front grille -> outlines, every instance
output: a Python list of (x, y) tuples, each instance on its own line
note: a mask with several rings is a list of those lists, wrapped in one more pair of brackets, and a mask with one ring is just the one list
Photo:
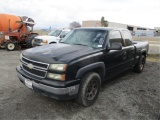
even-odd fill
[[(36, 61), (34, 61), (24, 57), (22, 57), (22, 66), (23, 70), (29, 74), (33, 75), (37, 77), (44, 78), (46, 77), (47, 71), (49, 64)], [(32, 64), (32, 68), (29, 68), (28, 64)]]
[(48, 68), (48, 64), (38, 62), (34, 61), (28, 59), (23, 57), (22, 60), (22, 61), (26, 63), (30, 63), (38, 67), (42, 67), (40, 68), (44, 69), (42, 68), (47, 69)]
[(46, 76), (46, 72), (37, 70), (35, 69), (29, 69), (27, 66), (23, 65), (22, 64), (23, 69), (30, 74), (34, 75), (38, 77), (45, 77)]
[(41, 43), (42, 41), (42, 39), (35, 39), (34, 41), (37, 43)]

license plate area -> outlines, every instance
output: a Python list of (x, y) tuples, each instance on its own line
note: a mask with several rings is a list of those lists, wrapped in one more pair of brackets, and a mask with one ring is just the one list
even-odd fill
[(32, 81), (31, 81), (27, 79), (25, 79), (25, 84), (28, 88), (33, 89), (32, 84), (33, 84)]

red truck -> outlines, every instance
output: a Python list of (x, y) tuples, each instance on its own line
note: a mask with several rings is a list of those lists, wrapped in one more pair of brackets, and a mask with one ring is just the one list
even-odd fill
[(17, 46), (21, 46), (25, 44), (29, 47), (33, 47), (32, 46), (34, 40), (33, 38), (38, 35), (37, 33), (33, 33), (33, 27), (35, 24), (33, 19), (26, 16), (19, 16), (8, 14), (0, 14), (0, 48), (5, 48), (10, 51), (14, 51)]

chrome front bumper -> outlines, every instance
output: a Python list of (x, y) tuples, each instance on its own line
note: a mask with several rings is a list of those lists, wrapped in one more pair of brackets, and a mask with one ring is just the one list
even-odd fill
[(67, 99), (71, 99), (76, 97), (78, 93), (79, 87), (79, 83), (78, 85), (70, 86), (71, 87), (58, 88), (49, 86), (39, 83), (38, 83), (33, 80), (29, 79), (22, 75), (18, 72), (18, 68), (17, 71), (17, 75), (19, 79), (23, 84), (29, 88), (34, 90), (47, 96), (52, 97), (56, 99), (62, 99), (60, 100)]

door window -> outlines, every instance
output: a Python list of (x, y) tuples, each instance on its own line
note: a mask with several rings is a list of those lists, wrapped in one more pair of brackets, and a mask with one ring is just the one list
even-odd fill
[(116, 42), (117, 43), (121, 43), (123, 47), (124, 45), (123, 40), (119, 31), (118, 30), (116, 31), (112, 31), (109, 36), (109, 46), (111, 46), (113, 45), (111, 44)]

